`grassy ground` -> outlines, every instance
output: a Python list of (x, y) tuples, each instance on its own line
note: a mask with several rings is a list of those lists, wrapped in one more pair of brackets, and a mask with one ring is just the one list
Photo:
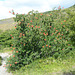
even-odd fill
[(63, 75), (63, 73), (69, 75), (70, 73), (75, 74), (75, 55), (74, 54), (70, 56), (71, 53), (67, 55), (68, 56), (64, 58), (66, 59), (61, 60), (63, 59), (55, 59), (50, 57), (42, 59), (39, 59), (30, 64), (25, 66), (21, 68), (20, 69), (20, 70), (13, 71), (13, 75)]
[[(40, 59), (34, 61), (30, 64), (20, 68), (19, 70), (13, 71), (12, 70), (13, 75), (63, 75), (67, 74), (68, 75), (72, 73), (73, 74), (75, 74), (75, 54), (74, 53), (75, 51), (73, 51), (68, 54), (66, 56), (63, 60), (58, 58), (59, 59), (55, 59), (52, 57), (53, 58), (49, 57)], [(10, 53), (11, 54), (12, 53), (10, 49), (11, 48), (5, 48), (1, 51), (0, 52), (1, 53)], [(1, 59), (0, 61), (1, 63)]]
[[(19, 70), (13, 71), (12, 70), (13, 75), (63, 75), (68, 74), (69, 75), (70, 73), (75, 74), (75, 53), (74, 55), (75, 51), (73, 51), (68, 54), (66, 56), (63, 60), (58, 58), (59, 59), (55, 59), (52, 57), (53, 58), (49, 57), (40, 59), (34, 61), (30, 64), (20, 68)], [(11, 54), (12, 53), (10, 49), (11, 48), (4, 48), (4, 49), (0, 51), (0, 53), (7, 53)], [(64, 73), (66, 74), (63, 74)]]
[(11, 54), (12, 52), (8, 46), (7, 48), (5, 48), (1, 50), (0, 49), (0, 53), (7, 53)]

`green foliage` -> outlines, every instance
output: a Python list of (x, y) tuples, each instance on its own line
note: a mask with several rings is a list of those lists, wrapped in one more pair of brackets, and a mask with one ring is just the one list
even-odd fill
[(75, 15), (74, 17), (75, 13), (75, 12), (70, 11), (72, 12), (69, 11), (71, 10), (67, 10), (67, 14), (69, 15), (69, 18), (67, 22), (68, 26), (70, 30), (70, 35), (69, 33), (71, 42), (75, 47)]
[[(30, 11), (27, 15), (23, 14), (16, 14), (16, 18), (13, 19), (17, 22), (17, 25), (15, 27), (17, 31), (17, 33), (15, 37), (13, 34), (11, 38), (13, 39), (12, 47), (11, 48), (13, 51), (12, 56), (8, 59), (7, 66), (8, 64), (7, 68), (9, 68), (11, 70), (19, 69), (19, 68), (32, 62), (36, 59), (41, 58), (52, 56), (55, 58), (61, 57), (65, 55), (71, 51), (72, 50), (74, 50), (72, 45), (71, 45), (69, 41), (70, 41), (70, 39), (68, 35), (69, 35), (69, 31), (66, 28), (65, 24), (65, 20), (59, 23), (58, 24), (58, 25), (54, 23), (55, 19), (57, 18), (58, 14), (56, 16), (54, 12), (49, 13), (51, 14), (38, 13), (34, 11)], [(61, 18), (62, 16), (60, 12), (60, 10), (56, 11), (58, 12), (59, 11)]]
[(0, 55), (0, 67), (2, 64), (2, 57)]
[[(67, 75), (67, 71), (69, 75), (69, 73), (73, 74), (72, 70), (73, 71), (75, 71), (75, 65), (74, 67), (75, 63), (75, 54), (74, 53), (75, 51), (72, 51), (66, 55), (63, 60), (61, 58), (55, 59), (52, 57), (50, 57), (42, 59), (38, 59), (36, 60), (32, 63), (28, 65), (21, 67), (19, 70), (13, 71), (12, 70), (13, 74), (14, 75), (21, 75), (19, 74), (24, 75), (55, 75), (53, 74), (57, 75), (63, 75), (65, 71)], [(59, 71), (59, 74), (58, 73)]]
[(15, 35), (16, 34), (16, 30), (6, 30), (5, 32), (1, 32), (0, 37), (0, 50), (6, 47), (11, 47), (11, 45), (13, 41), (14, 40), (12, 40), (10, 35), (12, 34)]

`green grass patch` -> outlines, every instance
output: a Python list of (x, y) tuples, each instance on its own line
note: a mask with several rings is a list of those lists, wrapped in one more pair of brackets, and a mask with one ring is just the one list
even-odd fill
[[(21, 74), (21, 75), (62, 75), (63, 73), (68, 73), (69, 72), (70, 73), (70, 72), (73, 72), (73, 75), (75, 72), (74, 71), (75, 71), (75, 54), (73, 54), (72, 52), (68, 54), (67, 55), (63, 60), (58, 58), (58, 59), (54, 59), (53, 57), (51, 58), (52, 57), (44, 58), (44, 59), (39, 59), (35, 61), (28, 65), (27, 65), (23, 67), (21, 69), (15, 71), (12, 71), (13, 72), (13, 75), (20, 75)], [(72, 55), (73, 54), (73, 55)]]
[(8, 53), (6, 52), (11, 53), (12, 53), (11, 49), (9, 47), (5, 47), (7, 48), (2, 48), (4, 49), (0, 50), (0, 53)]

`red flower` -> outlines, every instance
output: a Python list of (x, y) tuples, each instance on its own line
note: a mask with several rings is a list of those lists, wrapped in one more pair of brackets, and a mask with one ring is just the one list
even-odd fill
[(22, 33), (19, 34), (22, 35)]
[(62, 7), (60, 6), (57, 8), (60, 9)]
[(50, 45), (49, 47), (51, 47)]
[(13, 50), (12, 51), (13, 53)]
[(23, 35), (24, 37), (24, 34)]
[(62, 24), (62, 23), (61, 22), (61, 24)]
[(58, 31), (57, 29), (56, 31)]
[(46, 39), (43, 40), (46, 41)]
[(37, 29), (37, 26), (36, 27)]
[(18, 24), (21, 25), (21, 22)]
[(67, 45), (70, 46), (70, 44)]
[(33, 20), (29, 21), (32, 22), (32, 21)]
[(57, 37), (56, 38), (57, 40)]
[(20, 35), (19, 37), (21, 37)]
[(13, 12), (12, 14), (14, 15), (16, 13)]
[(22, 15), (24, 15), (23, 13)]
[(34, 18), (39, 19), (37, 17)]
[(11, 46), (11, 48), (12, 48), (12, 47)]
[(33, 28), (33, 25), (32, 26)]
[(47, 44), (46, 46), (48, 46)]
[(11, 11), (8, 12), (11, 13)]
[(50, 15), (52, 15), (51, 13)]
[(62, 33), (61, 35), (63, 35)]
[(12, 35), (13, 34), (9, 35), (12, 36)]
[(15, 29), (17, 28), (16, 26)]
[(17, 62), (14, 63), (17, 64)]
[(15, 55), (12, 56), (15, 57)]
[(64, 50), (63, 48), (62, 50)]
[(18, 53), (18, 51), (15, 52)]
[(9, 60), (8, 62), (10, 62)]
[(55, 31), (55, 33), (56, 33), (56, 32)]
[(40, 26), (37, 27), (40, 28)]
[(66, 22), (66, 20), (63, 21)]
[(47, 15), (48, 17), (48, 14)]
[(45, 33), (44, 35), (46, 35)]
[(44, 32), (43, 34), (45, 34)]
[(48, 36), (48, 33), (47, 34)]
[(54, 41), (56, 41), (55, 39)]
[(43, 15), (42, 12), (41, 15)]
[(23, 19), (22, 20), (23, 22)]
[(12, 46), (14, 45), (12, 44), (11, 44)]
[(24, 45), (25, 47), (25, 44)]
[(13, 49), (15, 49), (14, 47)]
[(43, 46), (42, 46), (43, 48), (45, 47)]
[(53, 32), (52, 35), (54, 34)]
[(61, 34), (59, 33), (58, 33), (59, 35)]
[(54, 29), (56, 29), (55, 27)]
[(65, 8), (63, 7), (62, 7), (63, 9)]
[(59, 40), (58, 38), (57, 40)]
[(59, 38), (62, 39), (62, 37)]
[(62, 26), (65, 27), (65, 25)]
[(29, 27), (30, 27), (30, 26), (29, 25)]
[(10, 66), (12, 65), (11, 63)]
[(29, 26), (29, 23), (28, 24)]
[(13, 37), (12, 38), (13, 40)]
[(47, 35), (45, 33), (42, 34)]
[(50, 27), (51, 27), (51, 26), (50, 25)]

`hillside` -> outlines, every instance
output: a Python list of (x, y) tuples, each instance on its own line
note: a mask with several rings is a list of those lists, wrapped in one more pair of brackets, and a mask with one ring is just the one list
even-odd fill
[(13, 19), (14, 18), (10, 18), (6, 19), (0, 20), (0, 30), (4, 31), (7, 30), (14, 28), (15, 24), (16, 24)]

